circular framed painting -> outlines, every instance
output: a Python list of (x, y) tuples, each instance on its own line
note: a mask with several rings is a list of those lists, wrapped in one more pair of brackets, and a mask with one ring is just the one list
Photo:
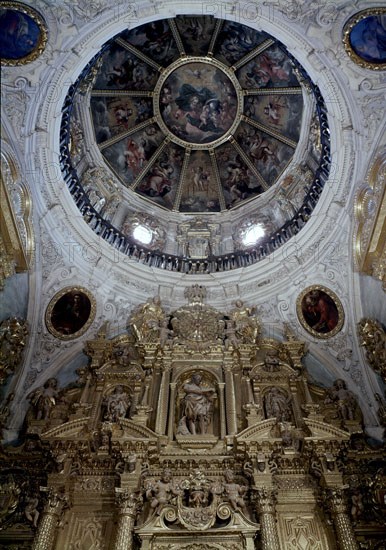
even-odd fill
[(51, 300), (47, 308), (45, 316), (46, 325), (48, 329), (54, 336), (63, 340), (69, 340), (77, 338), (86, 332), (95, 318), (96, 310), (96, 301), (92, 294), (86, 289), (82, 287), (66, 287), (57, 293)]
[(35, 10), (23, 4), (16, 2), (0, 2), (0, 48), (1, 64), (8, 66), (23, 65), (36, 59), (44, 50), (47, 40), (47, 28), (43, 19)]
[(386, 70), (386, 7), (380, 7), (364, 10), (357, 13), (349, 19), (344, 28), (344, 34), (343, 39), (346, 51), (355, 63), (362, 67), (374, 70)]
[(303, 328), (317, 338), (328, 338), (337, 334), (342, 328), (344, 321), (344, 312), (343, 307), (338, 297), (329, 289), (323, 286), (316, 285), (307, 288), (298, 296), (296, 305), (298, 318)]

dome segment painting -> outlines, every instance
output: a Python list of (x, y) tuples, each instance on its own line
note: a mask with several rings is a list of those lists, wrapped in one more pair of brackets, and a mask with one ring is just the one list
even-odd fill
[(194, 213), (219, 212), (235, 208), (268, 190), (290, 164), (300, 137), (303, 113), (303, 89), (298, 77), (300, 68), (281, 44), (268, 35), (237, 23), (217, 20), (211, 17), (180, 16), (174, 19), (152, 22), (122, 33), (108, 44), (94, 68), (96, 74), (91, 92), (90, 109), (96, 141), (105, 161), (124, 186), (161, 207), (175, 211)]

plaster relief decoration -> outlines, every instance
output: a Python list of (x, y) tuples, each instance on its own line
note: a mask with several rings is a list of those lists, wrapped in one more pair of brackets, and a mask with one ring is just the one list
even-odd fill
[(65, 287), (57, 293), (51, 300), (47, 308), (45, 315), (45, 320), (48, 330), (56, 337), (63, 340), (69, 340), (77, 338), (86, 332), (95, 318), (96, 310), (96, 302), (91, 292), (82, 287)]
[(368, 69), (381, 71), (386, 69), (386, 7), (376, 7), (361, 11), (350, 18), (344, 28), (344, 44), (347, 52), (351, 59), (360, 66)]
[(144, 245), (151, 250), (161, 249), (164, 248), (166, 232), (157, 219), (147, 214), (140, 212), (135, 212), (135, 213), (127, 215), (122, 225), (122, 231), (125, 236), (131, 237), (138, 242), (138, 246)]
[(342, 328), (344, 321), (344, 312), (342, 304), (336, 294), (326, 287), (319, 285), (315, 285), (305, 289), (297, 298), (296, 306), (298, 318), (304, 329), (317, 338), (328, 338), (336, 335)]
[(372, 162), (364, 183), (359, 189), (356, 196), (354, 211), (355, 220), (354, 247), (354, 258), (357, 269), (382, 281), (383, 289), (386, 290), (386, 187), (386, 152), (383, 150), (377, 154)]
[(10, 66), (23, 65), (31, 62), (37, 58), (44, 50), (47, 40), (47, 29), (44, 20), (40, 14), (30, 7), (22, 3), (1, 1), (0, 6), (0, 26), (2, 30), (0, 41), (0, 46), (1, 64)]

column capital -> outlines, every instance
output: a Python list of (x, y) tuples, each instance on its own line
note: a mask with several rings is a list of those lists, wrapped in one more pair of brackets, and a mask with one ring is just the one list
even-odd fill
[(136, 515), (139, 507), (142, 502), (142, 498), (139, 493), (134, 492), (129, 489), (117, 488), (115, 490), (115, 496), (116, 502), (118, 506), (120, 514), (130, 516), (134, 518)]
[(277, 493), (276, 489), (265, 487), (255, 488), (257, 499), (256, 498), (258, 513), (261, 514), (275, 514), (275, 507), (277, 499), (276, 497)]
[(44, 512), (54, 514), (59, 516), (63, 510), (69, 506), (69, 499), (67, 495), (60, 491), (51, 487), (40, 487), (40, 491), (46, 493), (47, 497), (47, 500), (45, 505)]

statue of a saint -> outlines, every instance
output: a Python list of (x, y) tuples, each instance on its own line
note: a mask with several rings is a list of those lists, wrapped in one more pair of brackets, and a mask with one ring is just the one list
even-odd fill
[(131, 403), (129, 394), (125, 392), (123, 386), (118, 385), (111, 394), (105, 397), (104, 401), (105, 411), (102, 419), (111, 422), (116, 422), (120, 418), (126, 418)]
[(35, 420), (44, 420), (49, 418), (52, 410), (58, 402), (59, 391), (57, 386), (57, 382), (56, 378), (49, 378), (42, 387), (38, 388), (30, 393), (28, 397), (33, 407), (33, 412)]
[(257, 318), (254, 315), (254, 308), (251, 309), (245, 306), (241, 300), (237, 300), (235, 303), (235, 307), (230, 313), (231, 320), (234, 322), (236, 335), (241, 343), (255, 343), (260, 331), (260, 325)]
[(274, 372), (280, 370), (280, 365), (279, 367), (280, 359), (279, 361), (278, 351), (275, 349), (271, 349), (267, 350), (266, 355), (264, 361), (264, 370), (268, 372)]
[(207, 433), (208, 426), (211, 418), (213, 406), (213, 402), (216, 396), (215, 388), (202, 385), (202, 376), (198, 373), (194, 373), (191, 378), (190, 382), (187, 382), (183, 387), (185, 392), (185, 396), (182, 401), (182, 415), (177, 434), (185, 435), (188, 431), (191, 435), (203, 434)]
[(290, 400), (283, 390), (276, 387), (272, 387), (266, 393), (264, 399), (267, 418), (275, 417), (277, 420), (282, 422), (291, 420), (291, 413)]
[(339, 415), (342, 420), (354, 420), (357, 406), (357, 402), (356, 397), (352, 392), (348, 390), (345, 381), (342, 379), (337, 379), (334, 383), (332, 388), (328, 392), (325, 402), (326, 404), (333, 403), (337, 405)]

